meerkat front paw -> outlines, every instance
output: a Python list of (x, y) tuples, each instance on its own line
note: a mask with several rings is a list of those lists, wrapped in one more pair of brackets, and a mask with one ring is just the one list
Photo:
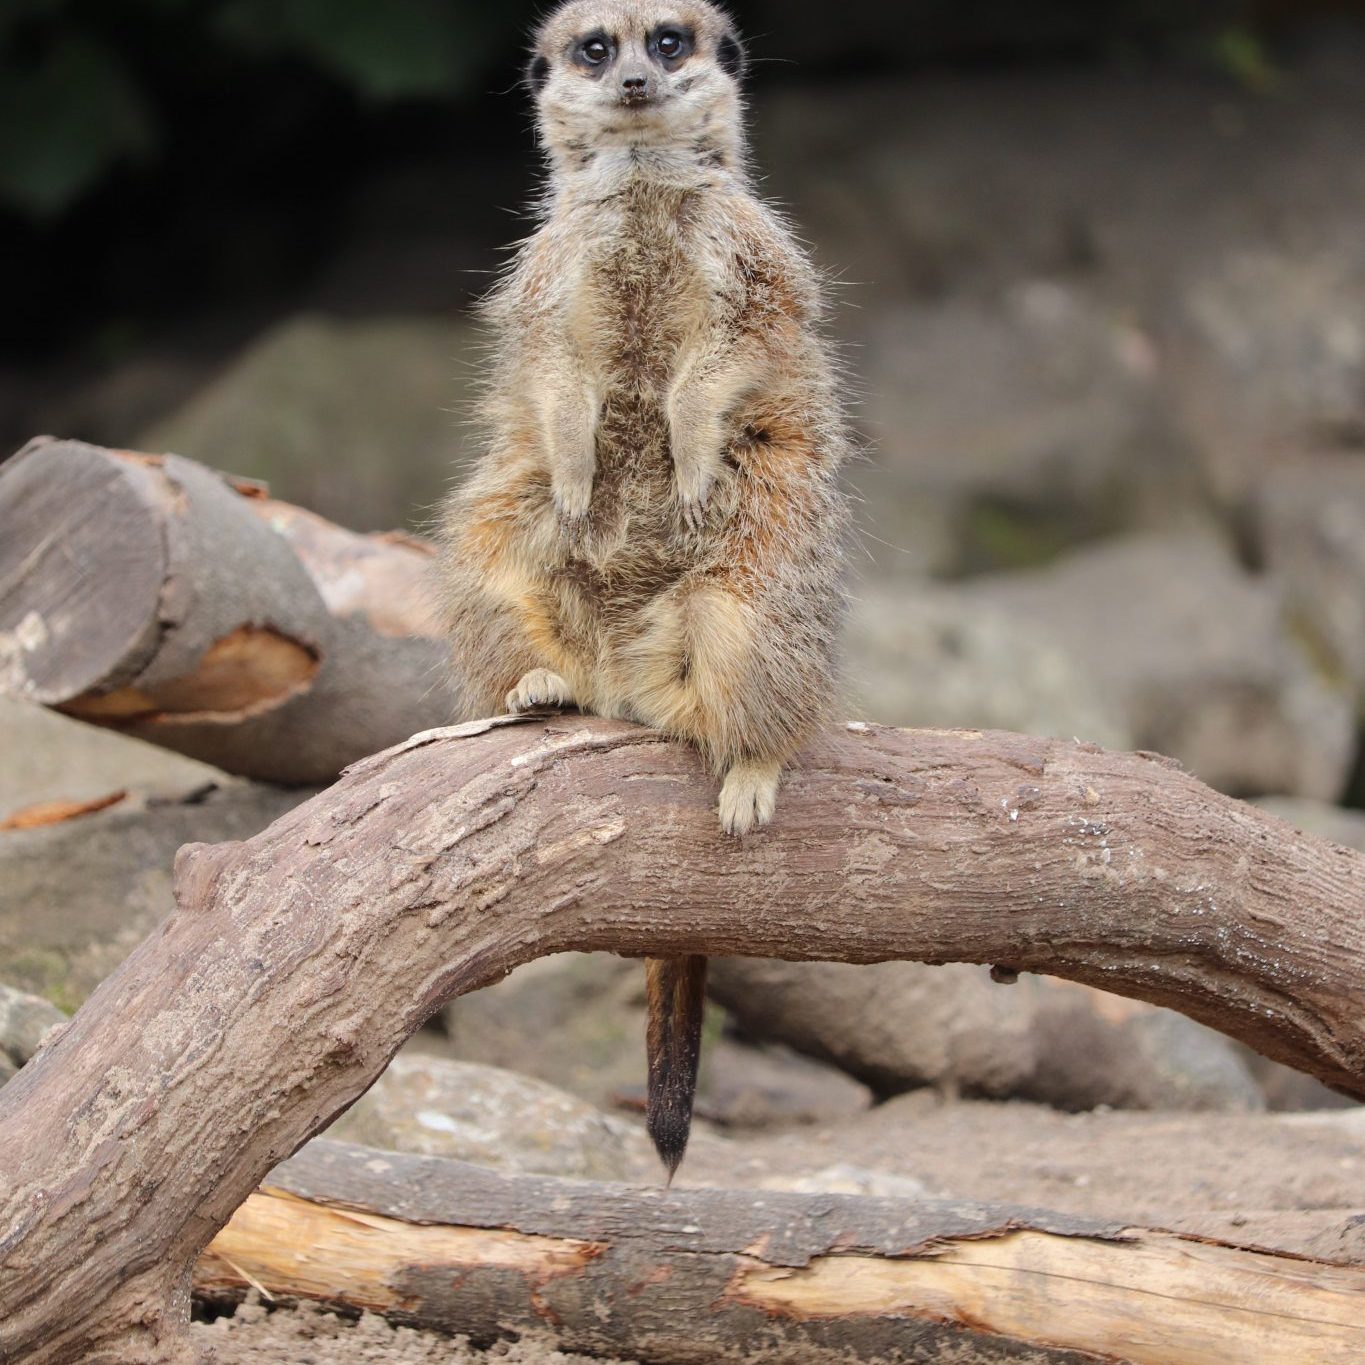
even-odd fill
[(689, 462), (675, 466), (675, 479), (678, 497), (685, 522), (693, 530), (699, 529), (705, 524), (707, 503), (715, 483), (715, 472), (698, 462)]
[(594, 470), (590, 467), (556, 473), (552, 485), (552, 495), (560, 525), (576, 536), (580, 534), (585, 525), (591, 502), (594, 480)]
[(561, 676), (544, 668), (538, 668), (527, 672), (506, 696), (506, 708), (509, 713), (514, 714), (539, 707), (571, 705), (573, 701), (568, 685)]
[(774, 812), (781, 764), (774, 762), (740, 762), (731, 767), (725, 775), (719, 798), (719, 816), (722, 829), (730, 835), (742, 835), (769, 822)]

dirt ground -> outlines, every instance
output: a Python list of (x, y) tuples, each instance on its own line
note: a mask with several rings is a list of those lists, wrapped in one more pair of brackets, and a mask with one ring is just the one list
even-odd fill
[[(358, 1321), (345, 1319), (307, 1304), (271, 1310), (255, 1299), (241, 1305), (233, 1317), (195, 1325), (195, 1345), (212, 1365), (510, 1365), (605, 1365), (580, 1355), (563, 1353), (544, 1341), (501, 1342), (485, 1351), (470, 1347), (465, 1339), (391, 1326), (380, 1316), (365, 1313)], [(630, 1365), (634, 1362), (611, 1362), (607, 1365)]]

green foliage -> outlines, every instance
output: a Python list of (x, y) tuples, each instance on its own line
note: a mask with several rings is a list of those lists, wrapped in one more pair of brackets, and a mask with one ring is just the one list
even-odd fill
[(281, 83), (282, 63), (293, 63), (369, 102), (456, 99), (471, 88), (511, 26), (507, 12), (456, 0), (98, 0), (0, 0), (0, 204), (37, 220), (51, 219), (76, 204), (117, 165), (152, 158), (185, 111), (181, 93), (168, 94), (161, 86), (187, 64), (199, 63), (212, 74), (216, 88), (202, 91), (204, 98), (233, 98), (233, 92), (258, 87), (262, 73)]
[(303, 57), (368, 97), (384, 100), (418, 97), (447, 97), (463, 88), (490, 56), (497, 27), (489, 23), (489, 8), (456, 7), (442, 0), (237, 0), (223, 11), (215, 26), (224, 38), (262, 56), (284, 53)]
[(1211, 47), (1213, 60), (1218, 67), (1249, 91), (1259, 94), (1266, 94), (1278, 89), (1282, 80), (1282, 75), (1267, 51), (1264, 43), (1252, 29), (1243, 25), (1231, 25), (1224, 28), (1214, 36)]
[(77, 33), (64, 34), (28, 69), (0, 69), (0, 197), (35, 218), (54, 216), (88, 189), (110, 165), (125, 157), (145, 156), (154, 146), (152, 120), (146, 104), (119, 54), (97, 39)]

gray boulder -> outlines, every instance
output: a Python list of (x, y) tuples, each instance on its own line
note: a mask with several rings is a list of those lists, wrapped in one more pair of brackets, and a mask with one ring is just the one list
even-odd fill
[(1267, 477), (1256, 494), (1256, 520), (1262, 557), (1283, 586), (1293, 628), (1327, 673), (1341, 676), (1354, 694), (1360, 714), (1365, 718), (1365, 456), (1356, 454), (1302, 460)]
[(67, 1016), (45, 999), (0, 984), (0, 1085), (7, 1080), (35, 1054), (50, 1032), (64, 1022)]
[(138, 437), (141, 448), (183, 454), (215, 468), (268, 481), (274, 494), (357, 530), (387, 530), (427, 516), (448, 485), (461, 449), (459, 417), (467, 405), (476, 356), (472, 329), (467, 322), (419, 318), (349, 321), (307, 314), (279, 325), (255, 340), (229, 368), (177, 411)]
[(219, 770), (168, 751), (58, 714), (27, 701), (0, 695), (0, 799), (0, 823), (33, 806), (58, 801), (76, 803), (96, 800), (117, 791), (187, 790), (223, 778)]
[(1354, 443), (1365, 426), (1365, 252), (1356, 229), (1339, 237), (1327, 228), (1291, 252), (1272, 242), (1243, 243), (1191, 264), (1172, 317), (1172, 386), (1182, 419), (1203, 454), (1214, 491), (1226, 501), (1239, 503), (1251, 493), (1262, 473), (1282, 461), (1284, 452), (1343, 441)]
[(1132, 748), (1132, 736), (1124, 715), (1073, 651), (960, 588), (924, 584), (906, 588), (866, 585), (856, 591), (847, 633), (847, 675), (852, 711), (885, 724), (1000, 729), (1065, 738), (1077, 737), (1112, 748)]
[(1247, 575), (1220, 542), (1207, 536), (1150, 534), (1126, 537), (1075, 552), (1047, 570), (978, 580), (960, 589), (967, 601), (1006, 613), (1018, 628), (1068, 651), (1106, 700), (1125, 718), (1135, 746), (1173, 756), (1210, 785), (1236, 794), (1283, 793), (1331, 800), (1342, 794), (1354, 750), (1353, 700), (1340, 678), (1325, 672), (1296, 636), (1276, 582)]
[(368, 1092), (326, 1131), (329, 1137), (388, 1150), (454, 1158), (511, 1171), (596, 1179), (619, 1178), (626, 1160), (625, 1148), (614, 1126), (596, 1108), (546, 1083), (492, 1067), (428, 1056), (399, 1055)]
[(1128, 320), (1109, 314), (1095, 298), (1070, 285), (1039, 279), (1023, 281), (985, 300), (966, 296), (874, 316), (865, 356), (866, 399), (859, 412), (872, 440), (872, 466), (852, 471), (877, 523), (869, 552), (884, 571), (927, 570), (942, 573), (1037, 566), (1073, 544), (1148, 522), (1190, 493), (1156, 403), (1156, 353), (1153, 343)]
[(1323, 802), (1291, 797), (1273, 796), (1257, 799), (1257, 805), (1299, 829), (1365, 853), (1365, 811), (1349, 809)]

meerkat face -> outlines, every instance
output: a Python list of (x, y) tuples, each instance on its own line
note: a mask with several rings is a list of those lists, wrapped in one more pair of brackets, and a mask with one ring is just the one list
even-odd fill
[(645, 148), (694, 147), (701, 154), (736, 138), (739, 119), (739, 84), (746, 59), (729, 17), (705, 0), (570, 0), (551, 15), (539, 32), (527, 77), (536, 99), (543, 141), (553, 153), (589, 159), (602, 146)]

